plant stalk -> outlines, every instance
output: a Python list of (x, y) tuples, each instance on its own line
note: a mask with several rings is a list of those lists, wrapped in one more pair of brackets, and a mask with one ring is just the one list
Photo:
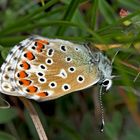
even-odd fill
[(41, 122), (37, 112), (30, 100), (27, 99), (23, 97), (19, 97), (20, 99), (21, 100), (28, 111), (31, 118), (37, 131), (38, 135), (40, 139), (41, 140), (48, 140), (47, 136)]

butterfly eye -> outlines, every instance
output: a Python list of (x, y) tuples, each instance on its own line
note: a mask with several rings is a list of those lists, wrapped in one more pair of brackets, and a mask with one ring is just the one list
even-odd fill
[(112, 83), (112, 80), (108, 79), (105, 79), (102, 84), (103, 87), (106, 87), (106, 91), (107, 90), (111, 87)]
[(109, 84), (109, 80), (107, 80), (103, 82), (103, 85), (106, 86)]

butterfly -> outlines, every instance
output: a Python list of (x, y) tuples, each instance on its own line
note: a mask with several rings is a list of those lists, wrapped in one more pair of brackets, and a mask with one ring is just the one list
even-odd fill
[(69, 93), (87, 88), (98, 83), (107, 90), (111, 87), (112, 83), (112, 65), (109, 59), (105, 56), (99, 51), (95, 51), (90, 47), (86, 45), (81, 44), (77, 44), (67, 41), (59, 39), (51, 39), (39, 36), (32, 36), (22, 41), (14, 47), (9, 53), (4, 63), (2, 64), (0, 74), (0, 92), (8, 95), (17, 96), (22, 96), (31, 99), (39, 101), (43, 101), (55, 99)]

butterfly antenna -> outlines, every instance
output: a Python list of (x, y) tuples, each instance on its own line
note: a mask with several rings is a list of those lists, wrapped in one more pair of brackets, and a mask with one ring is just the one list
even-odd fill
[(5, 99), (0, 96), (0, 100), (6, 104), (7, 105), (3, 105), (1, 106), (0, 104), (0, 109), (6, 109), (10, 108), (10, 106), (9, 102), (5, 100)]
[(102, 94), (103, 96), (102, 90), (102, 86), (100, 87), (99, 98), (100, 105), (101, 117), (101, 122), (100, 131), (103, 132), (104, 130), (104, 124), (105, 126), (104, 117), (104, 110), (102, 100)]

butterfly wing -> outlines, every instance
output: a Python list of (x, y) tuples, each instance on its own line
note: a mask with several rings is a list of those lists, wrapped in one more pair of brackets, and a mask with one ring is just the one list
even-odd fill
[(13, 87), (12, 83), (10, 82), (14, 80), (14, 70), (13, 66), (16, 66), (17, 60), (20, 57), (21, 51), (23, 47), (24, 46), (28, 46), (29, 40), (30, 39), (25, 39), (27, 40), (24, 40), (15, 46), (13, 48), (9, 53), (5, 61), (2, 65), (0, 71), (0, 90), (2, 93), (14, 96), (20, 96), (22, 95), (17, 92), (15, 87)]
[(78, 45), (67, 41), (56, 39), (49, 39), (37, 36), (33, 36), (26, 44), (21, 50), (16, 60), (15, 65), (11, 68), (15, 70), (13, 74), (10, 75), (15, 78), (11, 81), (12, 87), (16, 87), (16, 92), (22, 96), (33, 99), (42, 101), (54, 99), (69, 93), (86, 88), (98, 82), (99, 76), (98, 70), (96, 65), (91, 67), (90, 61), (91, 57), (89, 54), (89, 50), (82, 45)]

